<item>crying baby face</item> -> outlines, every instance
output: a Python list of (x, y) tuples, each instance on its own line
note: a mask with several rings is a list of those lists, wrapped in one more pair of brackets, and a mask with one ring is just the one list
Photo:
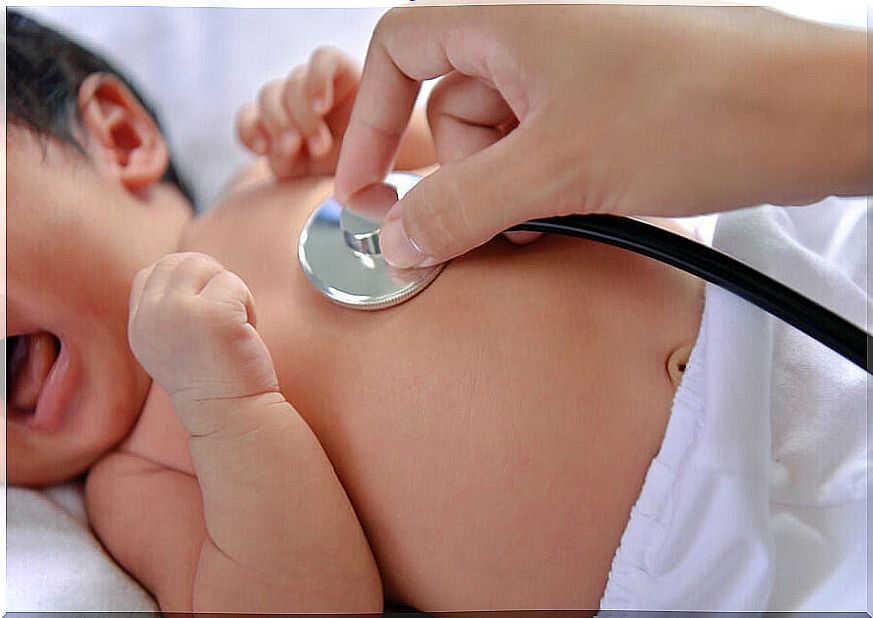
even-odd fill
[(62, 481), (80, 473), (126, 435), (137, 418), (151, 381), (135, 360), (127, 344), (127, 312), (130, 283), (137, 270), (174, 248), (190, 213), (186, 202), (136, 196), (73, 148), (48, 138), (35, 137), (29, 130), (10, 124), (7, 136), (7, 340), (7, 428), (8, 478), (12, 484), (39, 485)]

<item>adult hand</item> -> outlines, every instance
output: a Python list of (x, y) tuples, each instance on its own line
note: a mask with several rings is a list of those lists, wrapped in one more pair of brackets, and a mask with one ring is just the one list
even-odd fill
[(505, 5), (401, 8), (387, 12), (375, 30), (337, 167), (336, 194), (348, 206), (366, 202), (389, 170), (422, 81), (444, 75), (429, 97), (428, 115), (441, 168), (421, 182), (387, 213), (380, 241), (386, 258), (397, 266), (428, 265), (461, 254), (516, 223), (532, 218), (576, 212), (676, 216), (730, 209), (760, 203), (808, 203), (830, 194), (863, 192), (870, 186), (866, 148), (865, 33), (805, 22), (774, 11), (752, 7), (697, 7), (578, 5)]

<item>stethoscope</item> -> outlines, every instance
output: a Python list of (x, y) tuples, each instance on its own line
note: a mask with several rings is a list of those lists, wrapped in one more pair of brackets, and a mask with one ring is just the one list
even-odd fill
[[(511, 230), (544, 232), (588, 239), (627, 249), (676, 267), (730, 291), (807, 334), (871, 374), (866, 351), (873, 341), (873, 336), (831, 311), (770, 277), (719, 251), (675, 233), (638, 219), (605, 215), (570, 215), (533, 220), (514, 226)], [(317, 207), (305, 224), (299, 238), (298, 255), (301, 266), (311, 282), (328, 299), (343, 306), (361, 310), (378, 310), (402, 303), (424, 290), (440, 273), (445, 264), (419, 269), (397, 269), (389, 265), (381, 255), (379, 244), (380, 222), (356, 214), (344, 208), (332, 197)], [(385, 181), (395, 186), (400, 198), (417, 183), (420, 177), (412, 173), (394, 172)]]

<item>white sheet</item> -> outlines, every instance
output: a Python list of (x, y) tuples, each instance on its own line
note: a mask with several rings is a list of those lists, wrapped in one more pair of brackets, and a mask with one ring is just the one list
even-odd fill
[[(823, 345), (723, 289), (707, 284), (701, 331), (676, 396), (661, 450), (651, 465), (614, 560), (602, 605), (604, 609), (712, 611), (864, 611), (866, 599), (867, 529), (867, 374)], [(865, 199), (832, 199), (804, 208), (764, 207), (720, 215), (712, 244), (767, 273), (864, 328), (873, 305), (867, 292), (866, 241), (871, 212)]]
[(157, 606), (152, 598), (111, 559), (89, 528), (82, 500), (81, 481), (76, 481), (47, 489), (35, 490), (11, 487), (7, 489), (7, 521), (6, 610), (14, 612), (92, 611), (157, 611)]

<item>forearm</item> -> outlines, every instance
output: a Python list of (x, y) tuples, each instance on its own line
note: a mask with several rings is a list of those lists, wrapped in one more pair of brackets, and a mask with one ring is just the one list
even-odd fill
[(841, 30), (833, 33), (807, 64), (798, 66), (798, 84), (805, 89), (801, 95), (799, 107), (805, 94), (808, 100), (816, 103), (805, 107), (808, 118), (809, 133), (807, 143), (810, 153), (819, 152), (819, 160), (809, 168), (809, 175), (819, 168), (822, 174), (815, 181), (821, 183), (824, 194), (851, 195), (864, 195), (873, 193), (873, 177), (871, 171), (869, 132), (868, 59), (865, 32)]
[(793, 23), (775, 45), (771, 42), (766, 54), (759, 54), (757, 66), (736, 68), (737, 92), (751, 93), (745, 103), (750, 121), (745, 125), (755, 132), (749, 140), (749, 159), (759, 165), (744, 185), (761, 194), (745, 201), (796, 204), (817, 201), (828, 195), (864, 195), (873, 192), (869, 143), (868, 71), (865, 32), (798, 21)]
[(365, 536), (347, 496), (317, 438), (296, 411), (277, 392), (252, 398), (182, 404), (203, 409), (182, 411), (191, 419), (200, 413), (222, 422), (209, 434), (191, 438), (189, 446), (201, 488), (207, 534), (194, 583), (193, 611), (370, 612), (382, 610), (382, 595), (379, 574)]

